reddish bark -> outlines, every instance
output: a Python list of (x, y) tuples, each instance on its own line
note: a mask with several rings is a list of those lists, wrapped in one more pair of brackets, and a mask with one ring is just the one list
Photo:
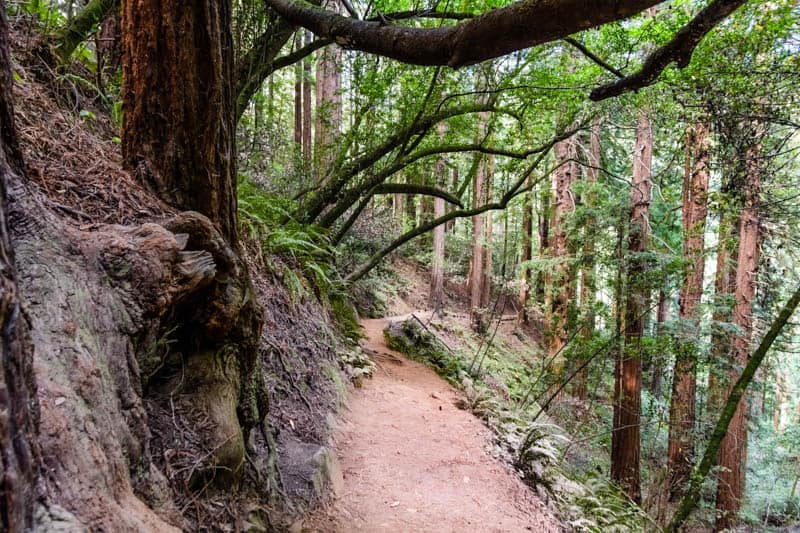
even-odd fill
[[(752, 306), (756, 290), (756, 276), (759, 260), (760, 215), (759, 211), (760, 177), (759, 159), (760, 155), (760, 145), (755, 145), (747, 151), (744, 199), (744, 206), (740, 217), (738, 257), (737, 261), (735, 299), (733, 314), (734, 321), (742, 333), (733, 337), (732, 348), (734, 364), (740, 368), (746, 366), (751, 350), (752, 326)], [(719, 455), (720, 474), (718, 479), (716, 528), (720, 530), (732, 527), (735, 523), (744, 491), (747, 440), (746, 405), (740, 400), (727, 432), (721, 443)], [(739, 378), (739, 371), (734, 368), (730, 372), (730, 382), (734, 383)]]
[(123, 4), (122, 26), (123, 36), (123, 98), (125, 110), (122, 147), (125, 163), (141, 181), (152, 188), (166, 202), (180, 209), (197, 211), (207, 216), (231, 243), (236, 243), (237, 227), (235, 125), (231, 80), (233, 60), (230, 28), (231, 6), (229, 2), (200, 1), (187, 5), (171, 0), (132, 0)]
[(696, 369), (697, 356), (696, 343), (699, 334), (697, 326), (697, 308), (702, 297), (705, 260), (704, 253), (704, 243), (710, 170), (710, 149), (709, 124), (699, 120), (687, 133), (686, 147), (687, 157), (683, 188), (683, 258), (687, 266), (680, 292), (679, 313), (681, 325), (676, 342), (676, 359), (672, 390), (672, 399), (670, 407), (670, 427), (668, 445), (668, 469), (670, 473), (669, 501), (678, 501), (682, 495), (693, 465), (695, 413)]
[(637, 124), (634, 152), (630, 223), (628, 242), (628, 250), (633, 257), (629, 260), (627, 290), (625, 306), (625, 327), (623, 349), (616, 356), (611, 467), (612, 478), (634, 502), (641, 502), (640, 481), (640, 436), (641, 372), (640, 343), (644, 333), (644, 319), (648, 292), (642, 281), (646, 265), (637, 255), (647, 250), (649, 207), (651, 201), (652, 127), (646, 112), (642, 111)]

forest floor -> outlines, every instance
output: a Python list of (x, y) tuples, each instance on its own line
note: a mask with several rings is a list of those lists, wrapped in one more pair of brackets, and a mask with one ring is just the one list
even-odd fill
[(558, 521), (539, 499), (515, 476), (508, 466), (488, 453), (492, 440), (492, 432), (470, 413), (454, 406), (459, 393), (427, 367), (387, 348), (382, 334), (388, 319), (363, 320), (366, 349), (376, 353), (377, 368), (373, 377), (352, 393), (334, 436), (334, 447), (343, 472), (344, 483), (335, 497), (304, 525), (304, 531), (337, 532), (369, 531), (414, 532), (426, 531), (449, 532), (557, 532), (563, 530)]

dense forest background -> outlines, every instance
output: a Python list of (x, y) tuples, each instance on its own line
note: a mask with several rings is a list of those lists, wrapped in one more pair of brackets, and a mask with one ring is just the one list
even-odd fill
[[(409, 292), (408, 266), (425, 273), (425, 295), (416, 303), (434, 316), (397, 348), (426, 360), (470, 398), (470, 407), (497, 429), (509, 462), (556, 509), (566, 528), (583, 531), (796, 527), (800, 520), (800, 367), (797, 323), (790, 317), (800, 298), (796, 251), (800, 184), (800, 13), (794, 0), (629, 2), (504, 4), (460, 1), (423, 5), (401, 1), (290, 2), (109, 0), (71, 1), (6, 1), (0, 44), (4, 196), (3, 267), (4, 380), (3, 469), (3, 525), (11, 531), (60, 523), (153, 530), (169, 525), (197, 531), (222, 503), (227, 512), (214, 527), (278, 529), (319, 502), (280, 478), (303, 453), (315, 454), (328, 438), (324, 420), (336, 405), (343, 375), (358, 385), (370, 364), (358, 347), (358, 317), (389, 317), (397, 299)], [(52, 460), (88, 443), (96, 447), (71, 465)], [(116, 409), (100, 422), (97, 412), (112, 403)], [(57, 416), (64, 397), (75, 411)]]

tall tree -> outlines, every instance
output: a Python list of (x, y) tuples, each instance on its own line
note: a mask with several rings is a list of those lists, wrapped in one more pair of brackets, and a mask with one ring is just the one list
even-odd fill
[[(433, 252), (431, 266), (431, 278), (429, 296), (429, 305), (435, 314), (440, 314), (444, 298), (444, 273), (445, 251), (445, 224), (440, 224), (433, 229)], [(436, 161), (434, 172), (434, 183), (437, 188), (444, 190), (446, 186), (447, 174), (446, 161), (442, 155)], [(434, 197), (433, 218), (437, 219), (445, 215), (445, 200), (440, 197)], [(446, 130), (446, 123), (441, 123), (436, 127), (439, 137), (443, 136)]]
[(651, 178), (653, 143), (652, 125), (648, 113), (641, 109), (637, 123), (634, 150), (629, 233), (628, 238), (628, 262), (624, 317), (625, 330), (622, 350), (617, 353), (615, 365), (614, 380), (613, 422), (611, 466), (612, 477), (632, 500), (637, 503), (641, 501), (640, 481), (641, 340), (644, 334), (645, 314), (649, 291), (643, 282), (646, 267), (642, 255), (647, 249), (649, 218), (652, 185)]
[[(335, 157), (334, 149), (342, 120), (341, 73), (342, 50), (338, 45), (332, 44), (318, 52), (316, 79), (315, 136), (315, 178), (318, 183), (322, 181), (334, 163)], [(333, 10), (337, 11), (338, 2), (331, 2)]]
[[(594, 212), (597, 207), (596, 193), (592, 190), (596, 185), (601, 163), (601, 117), (596, 117), (593, 121), (590, 132), (589, 147), (587, 158), (586, 178), (588, 189), (583, 200), (587, 214), (583, 226), (583, 246), (581, 262), (581, 281), (580, 304), (583, 311), (581, 337), (585, 342), (593, 338), (595, 326), (596, 269), (595, 250), (595, 239), (597, 235), (597, 218)], [(580, 365), (575, 377), (575, 397), (584, 400), (588, 397), (588, 365)]]
[[(302, 62), (302, 145), (303, 167), (306, 172), (310, 171), (312, 167), (312, 99), (311, 60), (307, 56)], [(310, 31), (306, 30), (303, 41), (304, 45), (307, 46), (312, 42), (312, 36)]]
[(669, 500), (674, 502), (680, 498), (691, 471), (693, 460), (695, 420), (695, 403), (698, 324), (698, 307), (703, 291), (704, 268), (705, 264), (704, 243), (710, 170), (710, 140), (708, 123), (701, 118), (686, 132), (686, 161), (683, 186), (683, 259), (686, 267), (680, 292), (679, 307), (680, 328), (675, 342), (676, 358), (672, 389), (668, 451), (668, 469), (670, 473)]
[[(473, 215), (472, 255), (470, 265), (470, 273), (468, 283), (470, 290), (470, 300), (473, 326), (477, 331), (485, 328), (483, 309), (488, 305), (490, 288), (488, 284), (491, 272), (491, 250), (489, 246), (491, 227), (491, 216), (489, 212)], [(473, 181), (473, 206), (478, 207), (487, 203), (490, 198), (490, 190), (493, 167), (493, 156), (480, 157)], [(487, 136), (489, 113), (479, 113), (479, 119), (478, 138), (482, 140)]]
[[(533, 238), (532, 234), (533, 228), (533, 190), (524, 194), (522, 206), (521, 239), (521, 251), (520, 255), (521, 269), (521, 286), (519, 296), (519, 301), (518, 322), (521, 324), (528, 324), (529, 319), (527, 308), (531, 287), (531, 271), (528, 265), (533, 256)], [(530, 186), (530, 178), (527, 185)]]
[[(746, 152), (744, 202), (739, 223), (739, 237), (736, 272), (733, 318), (740, 331), (734, 335), (732, 345), (732, 358), (735, 365), (730, 372), (730, 384), (739, 379), (739, 369), (747, 365), (751, 347), (753, 305), (756, 289), (756, 277), (759, 261), (760, 216), (759, 212), (761, 172), (761, 146), (756, 142)], [(746, 405), (740, 400), (725, 437), (720, 445), (719, 460), (720, 472), (718, 480), (717, 501), (717, 530), (729, 528), (735, 523), (744, 491), (747, 438)]]
[(553, 175), (553, 192), (554, 204), (550, 230), (551, 234), (550, 253), (555, 263), (552, 277), (548, 284), (552, 293), (548, 324), (548, 352), (549, 360), (553, 361), (553, 374), (557, 380), (560, 376), (564, 359), (562, 352), (566, 344), (573, 320), (576, 296), (576, 273), (573, 255), (574, 250), (567, 226), (567, 218), (575, 211), (575, 199), (573, 187), (580, 173), (580, 167), (577, 158), (578, 150), (577, 135), (555, 143), (554, 152), (557, 168)]

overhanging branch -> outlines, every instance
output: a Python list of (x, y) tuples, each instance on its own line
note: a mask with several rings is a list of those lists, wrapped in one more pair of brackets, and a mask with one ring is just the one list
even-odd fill
[(367, 21), (344, 17), (333, 12), (318, 8), (303, 0), (265, 0), (266, 3), (292, 24), (303, 26), (321, 37), (334, 39), (341, 46), (381, 55), (416, 65), (444, 65), (459, 67), (506, 55), (512, 52), (567, 37), (577, 32), (633, 16), (647, 8), (659, 4), (662, 0), (564, 0), (557, 1), (523, 0), (502, 8), (491, 10), (457, 25), (435, 28), (421, 28), (388, 24), (384, 21)]
[(693, 52), (697, 46), (707, 34), (723, 20), (745, 3), (745, 0), (715, 0), (702, 10), (686, 25), (678, 31), (670, 41), (649, 55), (638, 72), (597, 88), (590, 93), (590, 99), (598, 101), (613, 97), (651, 85), (655, 82), (666, 67), (675, 62), (678, 68), (685, 68), (690, 63)]

